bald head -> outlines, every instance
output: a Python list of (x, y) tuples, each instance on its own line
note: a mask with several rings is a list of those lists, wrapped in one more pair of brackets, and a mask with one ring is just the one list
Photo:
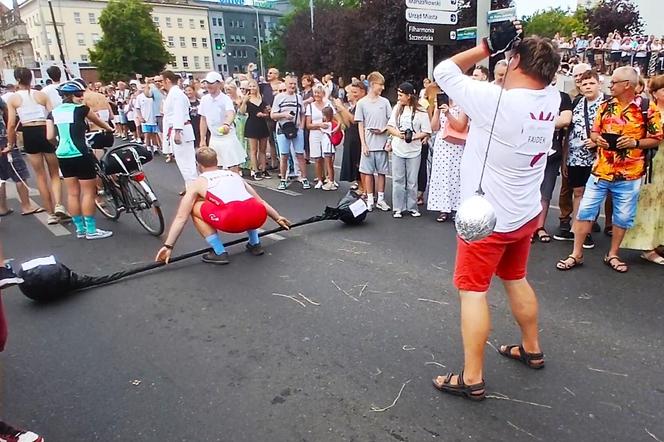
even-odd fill
[(631, 67), (627, 66), (623, 66), (615, 69), (612, 76), (612, 79), (614, 83), (618, 81), (629, 81), (630, 86), (634, 88), (638, 87), (639, 81), (639, 75), (635, 69)]

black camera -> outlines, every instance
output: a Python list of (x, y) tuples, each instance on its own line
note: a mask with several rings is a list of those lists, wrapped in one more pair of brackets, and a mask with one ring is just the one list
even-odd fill
[(410, 129), (406, 129), (404, 132), (404, 141), (407, 143), (411, 143), (413, 139), (414, 132)]

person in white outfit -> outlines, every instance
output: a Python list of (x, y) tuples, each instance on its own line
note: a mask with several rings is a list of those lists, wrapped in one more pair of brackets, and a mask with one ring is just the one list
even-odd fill
[(177, 165), (184, 180), (186, 186), (196, 180), (198, 176), (195, 157), (195, 149), (194, 144), (195, 138), (193, 129), (189, 117), (189, 100), (182, 90), (177, 86), (179, 77), (171, 71), (167, 70), (162, 72), (162, 76), (164, 84), (164, 88), (168, 93), (164, 101), (164, 126), (166, 136), (163, 143), (168, 144), (174, 155)]
[(207, 84), (208, 93), (201, 98), (199, 107), (201, 143), (201, 147), (206, 147), (208, 129), (210, 133), (209, 146), (216, 151), (217, 155), (218, 166), (224, 169), (228, 169), (240, 174), (240, 165), (246, 161), (246, 152), (236, 135), (234, 123), (235, 117), (235, 110), (233, 101), (222, 91), (223, 85), (223, 78), (218, 72), (209, 72), (203, 81)]

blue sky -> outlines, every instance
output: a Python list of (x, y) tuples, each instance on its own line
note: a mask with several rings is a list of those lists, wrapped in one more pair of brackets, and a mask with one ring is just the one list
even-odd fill
[(560, 7), (565, 8), (569, 7), (575, 9), (577, 4), (577, 0), (516, 0), (517, 14), (520, 17), (526, 15), (530, 15), (538, 10), (545, 9), (552, 7)]

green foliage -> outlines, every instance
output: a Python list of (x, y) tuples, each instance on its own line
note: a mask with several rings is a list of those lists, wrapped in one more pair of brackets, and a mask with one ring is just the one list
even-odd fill
[(171, 61), (171, 55), (164, 47), (161, 34), (155, 25), (150, 14), (151, 8), (148, 4), (138, 0), (111, 0), (101, 14), (99, 22), (103, 32), (103, 36), (89, 52), (91, 61), (97, 68), (103, 81), (126, 79), (134, 76), (138, 73), (149, 76), (154, 75), (163, 69), (165, 65)]
[(523, 22), (526, 35), (537, 35), (543, 37), (554, 37), (557, 32), (563, 36), (570, 36), (574, 32), (581, 34), (588, 32), (584, 20), (584, 11), (580, 8), (574, 13), (559, 7), (537, 12), (529, 17), (524, 18)]
[(628, 0), (604, 0), (596, 7), (587, 11), (587, 21), (589, 29), (595, 34), (604, 38), (610, 33), (616, 30), (623, 34), (628, 33), (634, 35), (639, 35), (643, 30), (643, 24), (638, 7)]

